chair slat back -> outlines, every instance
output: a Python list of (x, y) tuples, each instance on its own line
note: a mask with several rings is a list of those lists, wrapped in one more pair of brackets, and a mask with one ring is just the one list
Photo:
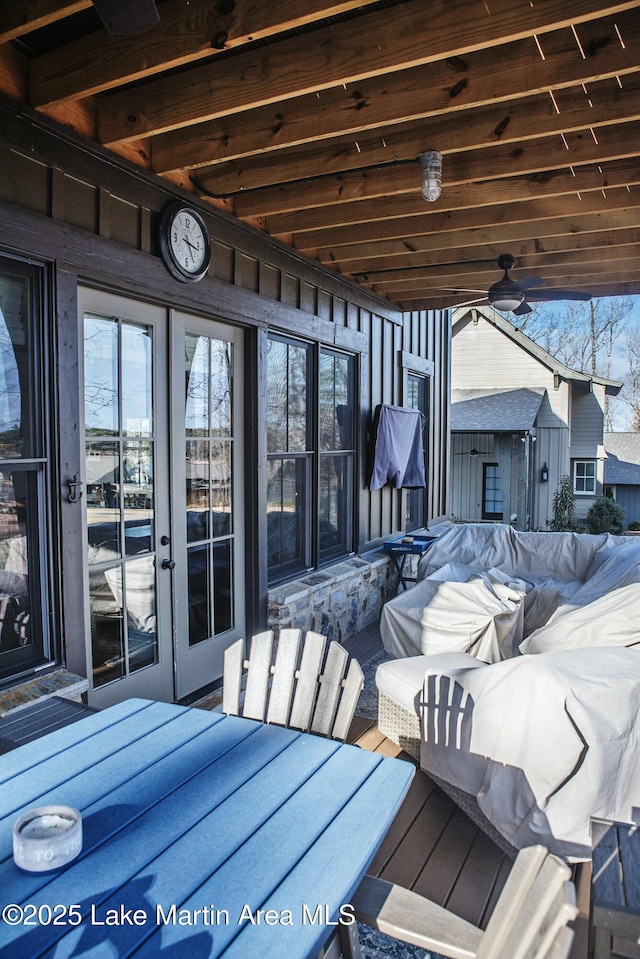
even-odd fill
[(347, 737), (359, 698), (364, 686), (364, 674), (357, 660), (353, 659), (349, 662), (349, 667), (336, 717), (330, 737), (338, 740), (345, 741)]
[(483, 936), (476, 959), (546, 959), (554, 945), (560, 928), (577, 915), (574, 886), (570, 881), (570, 869), (564, 862), (547, 852), (543, 847), (536, 846), (520, 851)]
[(273, 670), (266, 722), (284, 726), (288, 725), (298, 662), (301, 638), (301, 631), (297, 629), (281, 629), (279, 634), (275, 662)]
[(340, 697), (342, 690), (342, 683), (347, 667), (348, 655), (345, 649), (333, 640), (330, 644), (320, 681), (318, 695), (310, 728), (312, 732), (326, 736), (331, 735)]
[(322, 666), (326, 643), (326, 636), (309, 630), (306, 635), (299, 669), (299, 673), (289, 725), (293, 728), (309, 731), (318, 692), (318, 679)]
[[(362, 670), (356, 659), (350, 662), (347, 651), (337, 642), (330, 642), (325, 662), (326, 636), (312, 631), (307, 633), (303, 645), (300, 629), (282, 629), (279, 634), (274, 662), (274, 634), (271, 630), (256, 634), (252, 639), (249, 655), (246, 660), (244, 640), (235, 641), (224, 653), (223, 712), (230, 715), (240, 715), (263, 722), (277, 724), (342, 740), (346, 739), (364, 683)], [(246, 681), (243, 698), (243, 676), (246, 670)]]
[(556, 936), (548, 953), (548, 959), (568, 959), (571, 949), (574, 937), (574, 932), (565, 925), (561, 927)]
[(228, 715), (240, 715), (240, 710), (243, 668), (245, 657), (245, 641), (241, 638), (225, 649), (223, 661), (223, 692), (222, 711)]
[(270, 682), (274, 635), (272, 629), (252, 636), (249, 655), (245, 693), (242, 714), (246, 718), (255, 719), (264, 723), (266, 716), (266, 709)]

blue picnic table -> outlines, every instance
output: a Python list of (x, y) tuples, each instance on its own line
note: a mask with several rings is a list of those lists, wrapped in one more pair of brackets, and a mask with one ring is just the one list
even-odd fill
[[(393, 819), (413, 777), (413, 765), (327, 739), (246, 719), (136, 698), (94, 714), (7, 753), (0, 768), (0, 954), (18, 959), (36, 957), (213, 957), (305, 959), (316, 956), (340, 923), (348, 927), (354, 918), (348, 904)], [(21, 871), (12, 858), (12, 826), (24, 811), (53, 803), (79, 808), (83, 819), (83, 849), (78, 858), (59, 870), (38, 873)]]

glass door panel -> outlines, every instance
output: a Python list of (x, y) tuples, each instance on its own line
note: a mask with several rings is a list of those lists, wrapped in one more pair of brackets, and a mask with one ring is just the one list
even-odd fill
[(222, 653), (225, 647), (242, 633), (244, 602), (237, 588), (241, 551), (238, 546), (240, 520), (236, 507), (242, 453), (238, 432), (240, 421), (240, 336), (237, 330), (176, 313), (173, 318), (173, 362), (181, 367), (175, 371), (173, 396), (174, 486), (183, 489), (183, 510), (175, 501), (176, 618), (177, 689), (181, 697), (219, 677), (222, 670)]
[(83, 290), (84, 372), (85, 494), (89, 610), (88, 615), (89, 660), (91, 667), (92, 702), (103, 705), (136, 695), (173, 700), (172, 640), (170, 599), (160, 600), (158, 576), (163, 567), (157, 560), (158, 528), (168, 530), (168, 488), (156, 489), (155, 477), (166, 473), (166, 417), (157, 413), (165, 408), (156, 379), (166, 353), (166, 324), (162, 324), (163, 310)]

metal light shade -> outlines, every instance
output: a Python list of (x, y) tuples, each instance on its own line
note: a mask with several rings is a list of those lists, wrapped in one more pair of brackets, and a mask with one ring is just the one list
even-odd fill
[(502, 311), (511, 311), (516, 309), (524, 300), (524, 293), (514, 290), (510, 290), (503, 292), (493, 291), (490, 288), (488, 296), (490, 304), (495, 308)]
[(422, 194), (424, 199), (429, 202), (434, 202), (440, 197), (441, 193), (442, 171), (442, 154), (437, 151), (427, 151), (420, 154), (422, 189)]

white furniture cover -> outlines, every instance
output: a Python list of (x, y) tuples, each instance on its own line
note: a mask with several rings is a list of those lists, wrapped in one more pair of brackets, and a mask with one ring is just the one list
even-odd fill
[[(569, 645), (591, 645), (602, 633), (603, 623), (612, 644), (628, 645), (640, 640), (640, 623), (635, 616), (630, 626), (630, 610), (636, 606), (637, 590), (624, 588), (640, 583), (640, 541), (607, 535), (564, 533), (520, 532), (507, 525), (467, 524), (453, 526), (438, 538), (419, 563), (418, 583), (383, 606), (380, 628), (384, 647), (394, 657), (453, 651), (466, 651), (487, 662), (497, 662), (520, 652), (537, 652), (559, 647), (570, 632), (574, 639)], [(606, 599), (616, 589), (622, 590), (616, 602)]]
[(640, 813), (640, 649), (619, 647), (593, 647), (522, 656), (487, 666), (468, 654), (450, 653), (429, 657), (423, 683), (421, 767), (477, 798), (481, 811), (514, 846), (521, 848), (538, 842), (567, 859), (590, 859), (589, 817), (593, 816), (620, 821), (636, 821)]

